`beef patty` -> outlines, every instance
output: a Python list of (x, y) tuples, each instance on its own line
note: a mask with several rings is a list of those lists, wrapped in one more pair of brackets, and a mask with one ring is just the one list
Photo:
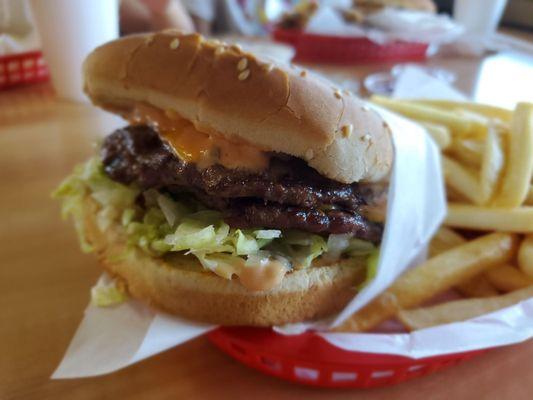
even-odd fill
[(218, 164), (199, 170), (193, 163), (186, 163), (178, 157), (168, 144), (161, 140), (157, 132), (148, 126), (129, 126), (115, 131), (104, 140), (101, 150), (101, 156), (105, 171), (111, 179), (126, 184), (135, 183), (144, 189), (153, 188), (176, 194), (188, 191), (208, 207), (221, 210), (229, 226), (244, 228), (253, 227), (302, 230), (317, 233), (350, 233), (357, 237), (375, 242), (381, 239), (382, 225), (369, 221), (360, 214), (360, 208), (372, 201), (372, 192), (355, 184), (347, 185), (323, 177), (301, 160), (294, 157), (272, 154), (268, 170), (257, 173), (241, 170), (228, 169)]

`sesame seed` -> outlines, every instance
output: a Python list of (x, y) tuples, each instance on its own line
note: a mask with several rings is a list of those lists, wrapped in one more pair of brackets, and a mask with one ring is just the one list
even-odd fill
[(302, 70), (300, 73), (301, 78), (302, 77), (306, 77), (307, 73), (307, 72), (306, 70)]
[(248, 78), (250, 74), (250, 70), (248, 69), (247, 69), (243, 71), (238, 75), (238, 79), (241, 81), (242, 81)]
[(237, 66), (237, 70), (240, 71), (244, 71), (248, 65), (248, 60), (245, 58), (241, 58), (238, 63)]
[(337, 99), (341, 99), (342, 97), (341, 92), (338, 90), (337, 89), (334, 93), (334, 95)]
[(313, 158), (314, 154), (313, 150), (312, 149), (308, 149), (305, 154), (306, 159), (309, 160)]
[(180, 40), (177, 38), (173, 39), (170, 43), (170, 45), (169, 45), (172, 50), (174, 50), (178, 48), (180, 44)]
[(145, 43), (147, 44), (151, 44), (154, 40), (154, 35), (149, 35), (151, 36), (147, 36), (145, 39)]
[(214, 54), (217, 55), (217, 56), (222, 54), (225, 50), (226, 49), (222, 46), (216, 48)]
[(266, 63), (268, 64), (264, 64), (264, 67), (267, 72), (271, 72), (274, 67), (274, 65), (270, 63)]
[(371, 140), (371, 136), (369, 134), (365, 134), (362, 138), (363, 141), (366, 142)]
[(353, 130), (353, 126), (352, 124), (348, 124), (341, 127), (341, 132), (343, 137), (347, 138), (351, 135)]
[(370, 109), (367, 105), (363, 105), (362, 108), (363, 111), (369, 111)]

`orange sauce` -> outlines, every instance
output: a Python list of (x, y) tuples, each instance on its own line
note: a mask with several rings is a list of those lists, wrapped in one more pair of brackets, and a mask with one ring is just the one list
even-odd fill
[(169, 143), (179, 157), (185, 161), (196, 163), (200, 169), (215, 164), (220, 164), (230, 169), (245, 169), (255, 171), (261, 171), (268, 167), (269, 158), (266, 152), (239, 139), (229, 140), (219, 135), (208, 134), (200, 131), (190, 122), (182, 118), (173, 112), (163, 112), (150, 106), (139, 104), (128, 118), (132, 124), (151, 124), (157, 128), (161, 137)]
[(247, 266), (244, 259), (240, 258), (236, 258), (228, 262), (221, 262), (211, 271), (221, 277), (230, 280), (234, 277), (237, 277), (242, 286), (251, 291), (266, 291), (274, 288), (280, 284), (288, 270), (281, 262), (274, 260), (269, 260), (256, 265)]
[(243, 286), (252, 291), (264, 291), (269, 290), (279, 285), (287, 272), (287, 269), (278, 261), (269, 261), (268, 263), (243, 268), (238, 275), (240, 281)]

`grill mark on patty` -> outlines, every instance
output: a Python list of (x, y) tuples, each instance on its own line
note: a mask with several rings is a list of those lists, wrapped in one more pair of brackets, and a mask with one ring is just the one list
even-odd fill
[(324, 211), (317, 209), (305, 209), (297, 207), (278, 205), (279, 204), (242, 203), (235, 206), (227, 208), (224, 212), (225, 221), (232, 227), (245, 228), (251, 228), (259, 226), (266, 228), (289, 229), (298, 229), (316, 233), (350, 234), (374, 242), (379, 242), (382, 232), (382, 225), (368, 221), (360, 214), (337, 210)]

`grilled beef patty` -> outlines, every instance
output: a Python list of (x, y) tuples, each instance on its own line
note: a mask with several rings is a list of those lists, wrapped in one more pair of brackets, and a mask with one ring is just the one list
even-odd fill
[(135, 183), (144, 189), (153, 188), (175, 194), (188, 191), (208, 207), (221, 210), (227, 223), (231, 226), (242, 228), (254, 227), (303, 230), (318, 233), (350, 233), (359, 238), (376, 242), (381, 239), (382, 225), (369, 221), (359, 213), (361, 207), (371, 202), (372, 194), (367, 188), (360, 188), (358, 184), (347, 185), (323, 177), (301, 160), (294, 157), (273, 154), (268, 170), (257, 173), (241, 170), (228, 169), (218, 164), (199, 170), (194, 163), (188, 163), (180, 159), (166, 142), (162, 141), (155, 130), (147, 126), (129, 126), (115, 131), (104, 140), (101, 151), (105, 171), (111, 179), (126, 184)]

